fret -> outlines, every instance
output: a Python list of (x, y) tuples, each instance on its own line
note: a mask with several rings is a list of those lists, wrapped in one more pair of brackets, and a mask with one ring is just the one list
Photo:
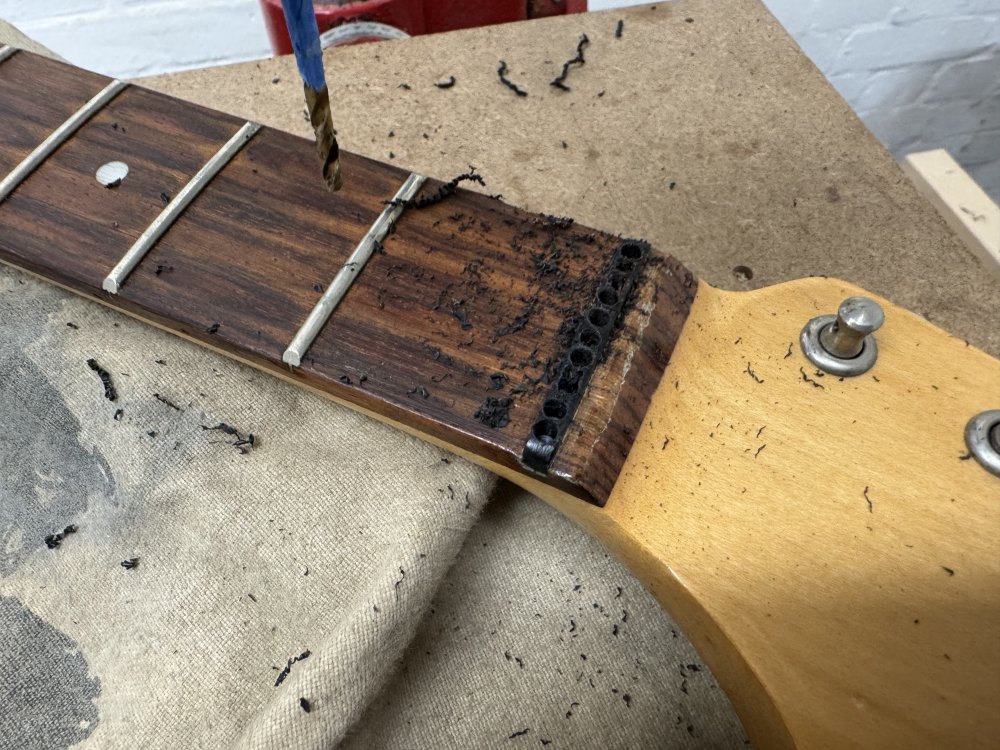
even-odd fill
[(129, 273), (135, 268), (150, 249), (213, 178), (261, 128), (259, 124), (247, 121), (240, 129), (194, 176), (168, 204), (131, 247), (103, 281), (102, 288), (112, 294), (117, 294)]
[[(607, 345), (580, 374), (580, 403), (569, 404), (545, 463), (528, 466), (525, 449), (566, 366), (575, 324), (598, 304), (603, 283), (614, 281), (620, 253), (634, 244), (563, 219), (529, 214), (478, 193), (460, 190), (438, 203), (402, 211), (385, 203), (442, 186), (397, 168), (348, 153), (341, 154), (348, 187), (333, 195), (317, 177), (312, 143), (264, 127), (232, 153), (209, 181), (195, 177), (246, 122), (132, 86), (84, 123), (0, 204), (0, 259), (273, 373), (278, 373), (369, 412), (520, 474), (528, 474), (598, 504), (606, 499), (685, 318), (695, 289), (691, 276), (673, 260), (637, 263), (635, 306), (608, 327)], [(30, 121), (32, 134), (55, 115), (53, 103), (108, 84), (108, 80), (24, 53), (25, 64), (9, 62), (0, 71), (0, 104), (0, 164), (18, 153), (23, 111), (47, 113)], [(113, 160), (128, 164), (129, 176), (110, 190), (95, 179), (96, 168)], [(36, 107), (10, 77), (35, 80), (48, 99)]]
[[(11, 171), (55, 129), (66, 120), (89, 99), (107, 85), (110, 79), (90, 72), (77, 70), (56, 61), (19, 51), (0, 65), (0, 111), (2, 134), (0, 138), (0, 180)], [(33, 180), (29, 178), (16, 192), (21, 192)]]
[(411, 173), (341, 268), (300, 329), (282, 356), (282, 360), (293, 367), (300, 366), (302, 357), (345, 295), (353, 282), (403, 211), (403, 203), (414, 197), (426, 180), (423, 176)]
[(115, 79), (72, 115), (40, 144), (9, 174), (0, 183), (0, 204), (50, 155), (103, 107), (123, 90), (129, 84)]
[(0, 45), (0, 63), (2, 63), (12, 56), (18, 51), (17, 49), (7, 45)]
[[(246, 121), (193, 106), (178, 108), (171, 98), (130, 85), (95, 115), (39, 166), (0, 206), (0, 237), (17, 265), (94, 296), (101, 295), (104, 278), (163, 210), (165, 205)], [(0, 137), (0, 160), (21, 160), (29, 150), (28, 137), (62, 115), (55, 102), (82, 100), (106, 87), (108, 79), (23, 52), (0, 68), (0, 132), (11, 134), (23, 151), (19, 154)], [(131, 169), (121, 184), (109, 190), (94, 178), (101, 164), (123, 160)], [(38, 104), (10, 79), (29, 80), (45, 97)], [(141, 265), (128, 280), (132, 284), (136, 274), (146, 272)]]

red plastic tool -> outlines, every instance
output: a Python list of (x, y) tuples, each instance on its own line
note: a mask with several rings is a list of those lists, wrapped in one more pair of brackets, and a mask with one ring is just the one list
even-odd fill
[[(587, 11), (587, 0), (495, 0), (475, 4), (463, 0), (341, 0), (315, 4), (318, 25), (326, 46), (432, 33), (510, 22), (524, 19), (583, 12)], [(260, 0), (267, 32), (274, 52), (279, 55), (292, 53), (292, 48), (282, 10), (281, 0)]]

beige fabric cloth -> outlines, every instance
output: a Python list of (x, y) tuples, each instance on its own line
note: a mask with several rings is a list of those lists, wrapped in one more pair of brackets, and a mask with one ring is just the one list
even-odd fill
[[(501, 492), (480, 528), (472, 526), (497, 483), (488, 473), (383, 425), (5, 267), (0, 275), (0, 574), (0, 748), (248, 747), (333, 747), (350, 731), (349, 747), (492, 746), (515, 740), (564, 747), (741, 746), (740, 727), (704, 667), (658, 607), (625, 571), (539, 500), (508, 490)], [(255, 436), (256, 446), (246, 455), (233, 447), (236, 436), (210, 429), (224, 423)], [(118, 398), (109, 402), (89, 358), (109, 372)], [(74, 523), (79, 529), (48, 550), (44, 538)], [(279, 686), (274, 684), (288, 660), (307, 652)], [(140, 563), (130, 571), (119, 564), (133, 557)]]
[[(344, 734), (390, 674), (494, 483), (487, 474), (463, 462), (443, 462), (443, 452), (159, 332), (5, 270), (0, 278), (3, 432), (13, 436), (0, 451), (4, 479), (2, 592), (10, 618), (32, 615), (75, 644), (74, 662), (97, 703), (85, 733), (100, 747), (221, 746), (241, 735), (247, 747), (319, 746)], [(37, 696), (61, 680), (58, 653), (36, 662)], [(255, 434), (257, 446), (245, 456), (232, 447), (236, 437), (211, 428), (224, 423)], [(119, 396), (113, 404), (104, 397), (101, 382), (85, 363), (93, 357), (110, 373)], [(277, 690), (274, 681), (290, 656), (312, 651)], [(11, 747), (30, 747), (31, 737), (8, 725), (0, 734)], [(49, 550), (42, 538), (73, 523), (80, 529)], [(118, 563), (137, 556), (140, 566), (128, 571)], [(300, 696), (314, 704), (307, 717), (298, 704)]]

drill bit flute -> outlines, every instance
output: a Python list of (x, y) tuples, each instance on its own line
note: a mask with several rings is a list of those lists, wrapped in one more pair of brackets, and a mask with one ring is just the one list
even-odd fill
[(317, 151), (321, 161), (323, 178), (331, 190), (339, 190), (342, 184), (339, 157), (339, 149), (333, 124), (328, 90), (325, 79), (319, 33), (312, 0), (282, 0), (283, 11), (300, 73), (303, 80), (306, 104), (310, 121), (315, 133)]

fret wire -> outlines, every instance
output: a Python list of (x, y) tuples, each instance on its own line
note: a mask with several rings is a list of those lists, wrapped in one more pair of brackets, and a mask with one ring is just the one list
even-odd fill
[(253, 122), (246, 122), (232, 138), (215, 153), (158, 215), (109, 273), (102, 283), (102, 288), (112, 294), (117, 294), (126, 278), (155, 244), (213, 178), (242, 148), (261, 128), (260, 124)]
[(373, 253), (376, 247), (385, 237), (404, 209), (404, 203), (414, 197), (426, 180), (425, 176), (411, 173), (396, 194), (369, 229), (337, 274), (300, 328), (283, 354), (282, 360), (291, 366), (300, 366), (302, 358)]
[(1, 63), (8, 59), (16, 53), (18, 49), (11, 46), (5, 45), (0, 45), (0, 63)]
[(0, 183), (0, 204), (4, 201), (38, 166), (95, 114), (129, 84), (115, 79), (72, 115), (40, 144), (9, 174)]

